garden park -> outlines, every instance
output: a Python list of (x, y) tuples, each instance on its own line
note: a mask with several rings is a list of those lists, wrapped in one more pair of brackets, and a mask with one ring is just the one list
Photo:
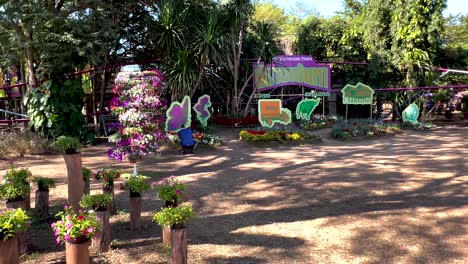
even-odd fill
[[(468, 181), (468, 48), (462, 39), (467, 37), (467, 15), (442, 17), (447, 1), (432, 1), (430, 9), (417, 1), (394, 1), (345, 1), (343, 13), (326, 19), (299, 6), (289, 13), (269, 1), (129, 1), (110, 4), (106, 1), (30, 1), (2, 3), (0, 14), (0, 50), (0, 219), (0, 264), (29, 263), (174, 263), (464, 263), (468, 258), (468, 195), (466, 189)], [(195, 149), (190, 155), (183, 150), (180, 130), (192, 130)]]

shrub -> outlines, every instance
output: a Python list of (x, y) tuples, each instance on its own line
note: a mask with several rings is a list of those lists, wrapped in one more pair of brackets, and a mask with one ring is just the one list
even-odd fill
[(27, 169), (26, 168), (16, 169), (12, 166), (12, 168), (8, 170), (4, 178), (5, 181), (11, 183), (15, 183), (28, 184), (28, 180), (32, 177), (32, 173)]
[(154, 189), (158, 198), (162, 200), (175, 203), (179, 203), (184, 201), (185, 197), (183, 193), (186, 189), (184, 184), (178, 182), (177, 178), (175, 176), (171, 176), (162, 179), (161, 181), (151, 184)]
[(112, 200), (112, 196), (109, 194), (96, 194), (92, 195), (85, 195), (81, 198), (80, 202), (80, 206), (87, 209), (91, 209), (97, 211), (104, 211), (108, 209), (109, 204)]
[(302, 132), (275, 131), (262, 131), (244, 130), (239, 133), (241, 140), (249, 142), (260, 142), (283, 141), (297, 141), (304, 140), (312, 138), (312, 136)]
[(94, 174), (93, 172), (93, 177), (97, 180), (103, 180), (103, 184), (104, 186), (108, 186), (113, 185), (115, 179), (119, 178), (120, 176), (120, 171), (114, 169), (110, 169), (100, 168), (102, 169), (98, 169)]
[(77, 152), (81, 147), (82, 146), (80, 142), (77, 138), (65, 136), (59, 136), (53, 144), (56, 149), (65, 153), (66, 154), (72, 154)]
[(82, 170), (82, 175), (83, 179), (85, 182), (89, 182), (90, 180), (91, 174), (92, 176), (92, 171), (88, 168), (87, 167), (83, 167)]
[(174, 227), (178, 225), (182, 225), (189, 220), (194, 218), (195, 214), (191, 204), (185, 204), (178, 207), (166, 207), (161, 210), (154, 215), (153, 220), (162, 226), (169, 226)]
[(24, 196), (27, 195), (30, 190), (29, 186), (21, 183), (5, 183), (7, 184), (0, 185), (0, 198), (7, 201), (8, 202), (12, 202), (24, 200)]
[(148, 182), (147, 177), (140, 175), (134, 176), (136, 175), (131, 175), (128, 179), (126, 183), (124, 184), (124, 188), (129, 190), (130, 192), (130, 196), (138, 194), (140, 194), (144, 191), (148, 190), (150, 188), (150, 184)]
[(42, 177), (35, 177), (33, 180), (33, 182), (37, 184), (39, 190), (42, 191), (47, 191), (52, 188), (55, 188), (55, 183), (53, 179)]
[(53, 229), (57, 244), (66, 242), (75, 243), (82, 243), (87, 241), (93, 237), (99, 229), (100, 223), (97, 221), (95, 213), (91, 211), (86, 211), (80, 210), (75, 214), (71, 209), (71, 207), (65, 206), (64, 211), (61, 211), (56, 215), (61, 219), (51, 225)]
[(16, 232), (26, 230), (28, 226), (29, 222), (28, 220), (29, 218), (26, 213), (26, 212), (21, 209), (14, 209), (8, 208), (0, 211), (0, 240), (5, 241), (12, 237), (16, 237)]
[(37, 133), (34, 133), (30, 131), (23, 132), (0, 132), (0, 157), (23, 157), (27, 153), (43, 154), (44, 153), (50, 152), (50, 141), (45, 137)]
[(387, 123), (387, 124), (382, 123), (378, 123), (372, 120), (351, 120), (353, 121), (339, 123), (334, 126), (331, 131), (331, 137), (338, 139), (346, 139), (358, 137), (375, 136), (390, 134), (396, 133), (400, 131), (400, 127), (396, 124)]

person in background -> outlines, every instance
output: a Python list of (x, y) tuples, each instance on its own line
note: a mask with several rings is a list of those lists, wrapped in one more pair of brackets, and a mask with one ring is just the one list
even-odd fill
[(181, 130), (179, 130), (178, 135), (178, 136), (180, 140), (180, 144), (182, 148), (182, 153), (185, 154), (194, 154), (195, 146), (196, 148), (196, 143), (193, 138), (193, 132), (190, 128), (186, 128), (183, 126), (181, 126)]

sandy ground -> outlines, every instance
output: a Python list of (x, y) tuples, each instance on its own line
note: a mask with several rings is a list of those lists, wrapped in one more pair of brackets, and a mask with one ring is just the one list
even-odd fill
[[(468, 127), (439, 129), (432, 131), (407, 131), (394, 137), (344, 142), (324, 138), (323, 142), (298, 146), (277, 144), (254, 146), (238, 141), (235, 132), (224, 129), (215, 132), (225, 138), (226, 145), (216, 150), (202, 149), (194, 156), (183, 156), (166, 146), (161, 157), (144, 161), (140, 167), (141, 172), (157, 180), (164, 176), (175, 175), (188, 186), (190, 199), (199, 215), (189, 226), (189, 263), (468, 263)], [(93, 263), (170, 263), (167, 249), (161, 247), (161, 230), (150, 218), (162, 205), (151, 192), (146, 193), (144, 199), (144, 230), (137, 232), (127, 230), (129, 218), (128, 209), (128, 193), (117, 189), (116, 194), (119, 211), (112, 219), (112, 250), (104, 255), (94, 255)], [(51, 191), (51, 203), (57, 210), (66, 200), (65, 166), (61, 156), (33, 156), (16, 162), (20, 166), (27, 166), (37, 175), (54, 177), (60, 185)], [(21, 259), (23, 263), (64, 263), (63, 246), (55, 245), (50, 228), (44, 223), (35, 226), (29, 233), (30, 246), (36, 252)], [(105, 153), (108, 145), (101, 145), (83, 150), (83, 165), (91, 168), (114, 167), (132, 171), (129, 165), (107, 160)], [(4, 174), (8, 165), (2, 161), (0, 175)], [(93, 192), (99, 192), (100, 184), (93, 182)]]

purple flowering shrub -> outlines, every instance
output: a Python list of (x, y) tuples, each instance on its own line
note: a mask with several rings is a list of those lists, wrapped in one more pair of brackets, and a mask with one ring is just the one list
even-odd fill
[(93, 237), (99, 229), (100, 225), (93, 211), (87, 211), (79, 210), (78, 213), (74, 213), (69, 206), (65, 206), (63, 211), (60, 212), (56, 215), (61, 219), (51, 225), (53, 229), (57, 244), (66, 242), (71, 243), (82, 243), (87, 241)]
[(158, 148), (157, 141), (165, 139), (165, 134), (163, 131), (164, 120), (167, 103), (158, 96), (162, 93), (163, 77), (160, 71), (156, 70), (151, 71), (137, 72), (122, 72), (118, 74), (113, 91), (116, 97), (111, 100), (110, 105), (112, 113), (118, 117), (119, 123), (113, 126), (118, 132), (108, 139), (118, 145), (107, 152), (110, 159), (125, 160), (130, 153), (133, 158), (141, 159), (141, 157), (157, 154)]

